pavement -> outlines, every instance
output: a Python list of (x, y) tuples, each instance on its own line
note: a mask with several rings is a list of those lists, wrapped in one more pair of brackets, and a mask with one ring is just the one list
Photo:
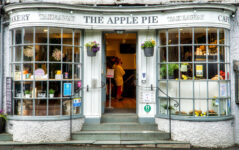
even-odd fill
[[(178, 150), (180, 149), (168, 148), (138, 148), (130, 147), (124, 148), (110, 147), (85, 146), (85, 145), (83, 146), (79, 144), (77, 145), (30, 145), (6, 146), (0, 146), (0, 150)], [(233, 146), (235, 147), (225, 148), (224, 149), (222, 148), (213, 149), (207, 148), (192, 148), (189, 150), (239, 150), (239, 146)], [(182, 148), (181, 150), (183, 150)]]

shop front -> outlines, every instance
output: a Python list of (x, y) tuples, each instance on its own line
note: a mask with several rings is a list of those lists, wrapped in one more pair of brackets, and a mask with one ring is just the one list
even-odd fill
[[(109, 101), (114, 94), (109, 84), (114, 80), (109, 72), (112, 67), (111, 60), (117, 57), (123, 62), (122, 67), (126, 72), (123, 96), (129, 100), (123, 108), (132, 105), (133, 112), (137, 114), (139, 123), (158, 123), (158, 129), (172, 133), (172, 140), (187, 141), (196, 146), (202, 145), (210, 147), (214, 144), (221, 147), (233, 145), (233, 132), (231, 112), (231, 88), (230, 31), (230, 21), (231, 15), (236, 9), (230, 5), (216, 5), (206, 4), (171, 6), (164, 7), (160, 6), (154, 7), (122, 7), (124, 8), (78, 6), (59, 4), (40, 5), (36, 3), (28, 4), (11, 4), (4, 7), (11, 21), (4, 34), (5, 44), (10, 48), (3, 50), (6, 55), (4, 63), (5, 77), (11, 81), (12, 95), (5, 95), (4, 100), (9, 111), (8, 132), (12, 134), (14, 141), (37, 142), (70, 140), (70, 128), (69, 119), (72, 118), (72, 132), (80, 131), (84, 123), (91, 124), (99, 124), (102, 115), (115, 100)], [(146, 48), (141, 45), (147, 41), (155, 42), (152, 47), (153, 53), (149, 57), (145, 52)], [(97, 44), (96, 48), (90, 55), (88, 46), (93, 43)]]

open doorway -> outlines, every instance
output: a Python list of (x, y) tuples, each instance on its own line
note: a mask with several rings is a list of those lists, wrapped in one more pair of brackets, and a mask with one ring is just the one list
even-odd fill
[[(136, 113), (136, 47), (137, 33), (125, 33), (121, 34), (113, 33), (105, 33), (104, 36), (105, 36), (106, 64), (106, 70), (113, 69), (114, 74), (114, 78), (106, 78), (107, 87), (106, 94), (106, 107), (105, 112), (118, 113)], [(113, 109), (107, 109), (110, 105)], [(111, 79), (111, 84), (110, 82)]]

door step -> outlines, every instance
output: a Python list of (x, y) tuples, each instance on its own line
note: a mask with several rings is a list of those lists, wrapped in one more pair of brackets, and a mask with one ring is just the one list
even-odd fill
[(1, 133), (0, 136), (0, 141), (12, 141), (13, 139), (11, 134), (5, 133)]

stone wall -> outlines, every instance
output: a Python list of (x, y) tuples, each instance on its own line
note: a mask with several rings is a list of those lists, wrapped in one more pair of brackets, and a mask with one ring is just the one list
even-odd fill
[[(172, 139), (178, 141), (190, 142), (190, 144), (196, 147), (209, 147), (213, 148), (222, 147), (228, 147), (233, 145), (234, 143), (233, 128), (232, 120), (225, 121), (209, 122), (202, 122), (186, 121), (172, 120)], [(168, 132), (169, 130), (169, 123), (168, 119), (166, 119), (156, 118), (155, 121), (158, 125), (159, 130)]]
[[(70, 139), (70, 120), (49, 121), (27, 121), (13, 120), (9, 120), (7, 124), (7, 132), (13, 135), (13, 141), (26, 142), (30, 143), (49, 142), (53, 142), (66, 141)], [(79, 119), (74, 119), (72, 122), (72, 132), (76, 132), (81, 130), (82, 127), (85, 119), (81, 118)]]
[(235, 143), (239, 144), (239, 115), (238, 117), (239, 111), (239, 105), (235, 103), (235, 74), (233, 70), (233, 62), (232, 62), (235, 58), (235, 60), (239, 60), (239, 47), (238, 43), (239, 39), (239, 15), (238, 10), (234, 18), (232, 19), (231, 20), (231, 29), (230, 40), (231, 38), (230, 45), (231, 45), (230, 49), (231, 55), (231, 88), (231, 98), (232, 114), (233, 114), (235, 118), (234, 122), (235, 130), (234, 132), (235, 136)]

